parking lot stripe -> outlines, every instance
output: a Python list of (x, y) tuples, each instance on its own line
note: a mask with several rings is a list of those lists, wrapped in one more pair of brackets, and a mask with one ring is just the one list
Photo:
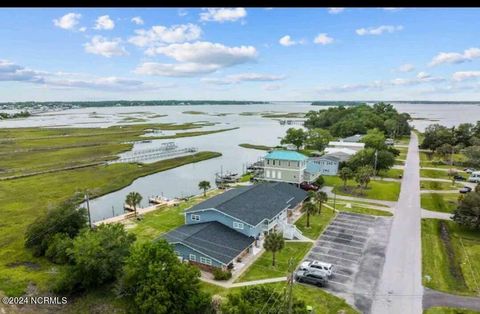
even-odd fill
[[(334, 233), (338, 234), (338, 237), (341, 237), (341, 235), (354, 237), (357, 238), (363, 238), (365, 240), (369, 239), (366, 237), (355, 235), (348, 234), (336, 231), (330, 230), (325, 230), (325, 234), (330, 233), (328, 234)], [(347, 239), (349, 238), (345, 238), (343, 239)]]
[(330, 229), (335, 229), (342, 230), (350, 232), (352, 232), (352, 234), (358, 234), (362, 236), (367, 236), (368, 234), (368, 232), (365, 232), (359, 231), (355, 229), (348, 228), (340, 226), (333, 226), (331, 225), (327, 228)]
[(336, 249), (329, 247), (318, 247), (321, 249), (326, 249), (336, 251), (347, 254), (358, 255), (356, 256), (361, 256), (361, 254), (348, 252)]
[[(351, 242), (355, 242), (362, 246), (363, 247), (365, 243), (365, 240), (364, 242), (358, 241), (351, 239), (350, 240), (343, 238), (332, 236), (325, 234), (323, 234), (321, 238), (321, 239), (325, 238), (329, 238), (338, 239), (344, 241)], [(342, 244), (342, 243), (331, 240), (328, 240), (337, 243)], [(351, 243), (354, 244), (356, 243)]]
[(348, 224), (355, 226), (358, 226), (368, 228), (372, 227), (376, 224), (372, 223), (367, 223), (356, 221), (354, 221), (346, 219), (336, 218), (333, 222)]
[(367, 230), (370, 228), (365, 226), (353, 223), (341, 221), (339, 220), (335, 220), (331, 223), (337, 225), (342, 225), (354, 228)]
[(310, 254), (314, 255), (313, 254), (317, 255), (326, 256), (331, 258), (344, 260), (350, 262), (357, 264), (358, 264), (358, 261), (354, 260), (348, 259), (341, 257), (336, 256), (324, 253), (320, 253), (314, 252)]
[(361, 252), (363, 248), (363, 245), (362, 247), (358, 247), (345, 244), (340, 243), (327, 240), (325, 240), (319, 239), (318, 242), (322, 242), (329, 243), (336, 245), (340, 245), (345, 246), (359, 250)]
[(369, 218), (361, 217), (353, 215), (349, 215), (344, 213), (340, 213), (337, 217), (345, 218), (349, 219), (353, 219), (361, 221), (369, 222), (373, 222), (377, 219), (375, 218)]
[(334, 224), (339, 225), (343, 225), (348, 227), (360, 229), (369, 230), (367, 229), (372, 228), (364, 225), (357, 224), (353, 222), (348, 222), (337, 220), (335, 220), (331, 223)]
[(355, 213), (347, 212), (342, 212), (338, 214), (340, 215), (338, 216), (347, 216), (354, 217), (360, 219), (372, 220), (376, 220), (378, 218), (372, 216), (359, 214)]

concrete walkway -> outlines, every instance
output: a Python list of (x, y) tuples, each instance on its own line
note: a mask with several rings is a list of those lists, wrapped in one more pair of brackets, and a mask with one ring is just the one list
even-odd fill
[[(397, 203), (398, 202), (390, 201), (379, 200), (373, 199), (356, 197), (346, 196), (337, 194), (335, 199), (363, 202), (376, 203), (391, 207), (395, 207)], [(329, 199), (333, 199), (334, 198), (333, 187), (329, 186), (324, 186), (321, 190), (321, 191), (326, 192)]]
[(269, 278), (267, 279), (250, 281), (244, 282), (234, 283), (218, 281), (212, 279), (208, 279), (201, 276), (200, 280), (215, 285), (220, 286), (227, 289), (232, 288), (248, 286), (255, 285), (270, 283), (280, 282), (288, 280), (286, 276), (284, 277)]
[(424, 288), (423, 309), (427, 309), (431, 307), (437, 307), (439, 306), (444, 307), (461, 308), (465, 308), (480, 311), (480, 297), (470, 297), (454, 295), (446, 293), (433, 290), (428, 288)]
[(387, 178), (375, 176), (371, 178), (374, 180), (381, 181), (400, 182), (403, 181), (399, 178)]
[(386, 254), (386, 258), (380, 282), (372, 308), (372, 313), (379, 314), (402, 314), (406, 313), (413, 314), (422, 314), (422, 304), (423, 288), (421, 282), (421, 226), (420, 189), (418, 141), (417, 135), (412, 131), (406, 162), (399, 200), (396, 207)]
[(459, 190), (422, 190), (419, 192), (424, 193), (431, 193), (442, 194), (446, 194), (459, 193)]
[[(428, 170), (432, 170), (443, 171), (447, 172), (450, 171), (450, 168), (444, 168), (428, 167), (421, 167), (421, 169)], [(464, 173), (466, 172), (457, 168), (452, 168), (458, 172)]]
[(421, 214), (422, 218), (429, 218), (447, 220), (451, 220), (451, 218), (452, 214), (450, 213), (439, 212), (427, 210), (422, 208)]

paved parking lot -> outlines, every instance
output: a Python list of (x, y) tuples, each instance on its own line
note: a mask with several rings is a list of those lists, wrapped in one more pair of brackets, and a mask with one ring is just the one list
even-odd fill
[(305, 260), (318, 260), (334, 264), (336, 268), (334, 276), (330, 279), (326, 290), (345, 299), (363, 313), (370, 313), (372, 301), (372, 294), (375, 290), (382, 271), (385, 258), (385, 251), (388, 239), (392, 219), (388, 217), (381, 217), (349, 213), (339, 213), (315, 244)]

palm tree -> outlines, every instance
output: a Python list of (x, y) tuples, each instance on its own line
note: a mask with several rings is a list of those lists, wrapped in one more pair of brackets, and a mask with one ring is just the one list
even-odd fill
[(343, 188), (345, 191), (347, 181), (350, 179), (352, 179), (354, 176), (354, 174), (350, 167), (342, 167), (344, 168), (340, 169), (339, 176), (342, 179), (343, 183)]
[(328, 197), (326, 193), (322, 191), (321, 191), (319, 192), (318, 192), (315, 200), (318, 202), (319, 206), (318, 212), (320, 215), (322, 208), (322, 204), (328, 201)]
[(204, 181), (200, 181), (198, 185), (199, 189), (203, 189), (204, 193), (204, 197), (206, 197), (206, 192), (211, 186), (210, 187), (210, 182), (208, 181), (202, 180)]
[(309, 228), (310, 226), (310, 215), (312, 215), (316, 213), (318, 209), (316, 205), (313, 202), (309, 201), (303, 205), (302, 210), (303, 211), (306, 213), (307, 217), (306, 227)]
[(277, 232), (272, 232), (265, 237), (264, 247), (266, 251), (268, 251), (272, 252), (272, 266), (275, 266), (275, 256), (276, 252), (281, 251), (284, 247), (285, 242), (282, 234)]
[(133, 207), (135, 215), (136, 217), (137, 215), (137, 207), (140, 203), (142, 200), (142, 196), (137, 192), (130, 192), (126, 197), (126, 204), (132, 207)]

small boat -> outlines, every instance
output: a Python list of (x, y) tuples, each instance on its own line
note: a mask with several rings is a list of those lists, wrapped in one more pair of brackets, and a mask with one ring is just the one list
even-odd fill
[(154, 197), (149, 197), (149, 203), (158, 204), (167, 204), (172, 201), (170, 199), (163, 196), (152, 196)]

